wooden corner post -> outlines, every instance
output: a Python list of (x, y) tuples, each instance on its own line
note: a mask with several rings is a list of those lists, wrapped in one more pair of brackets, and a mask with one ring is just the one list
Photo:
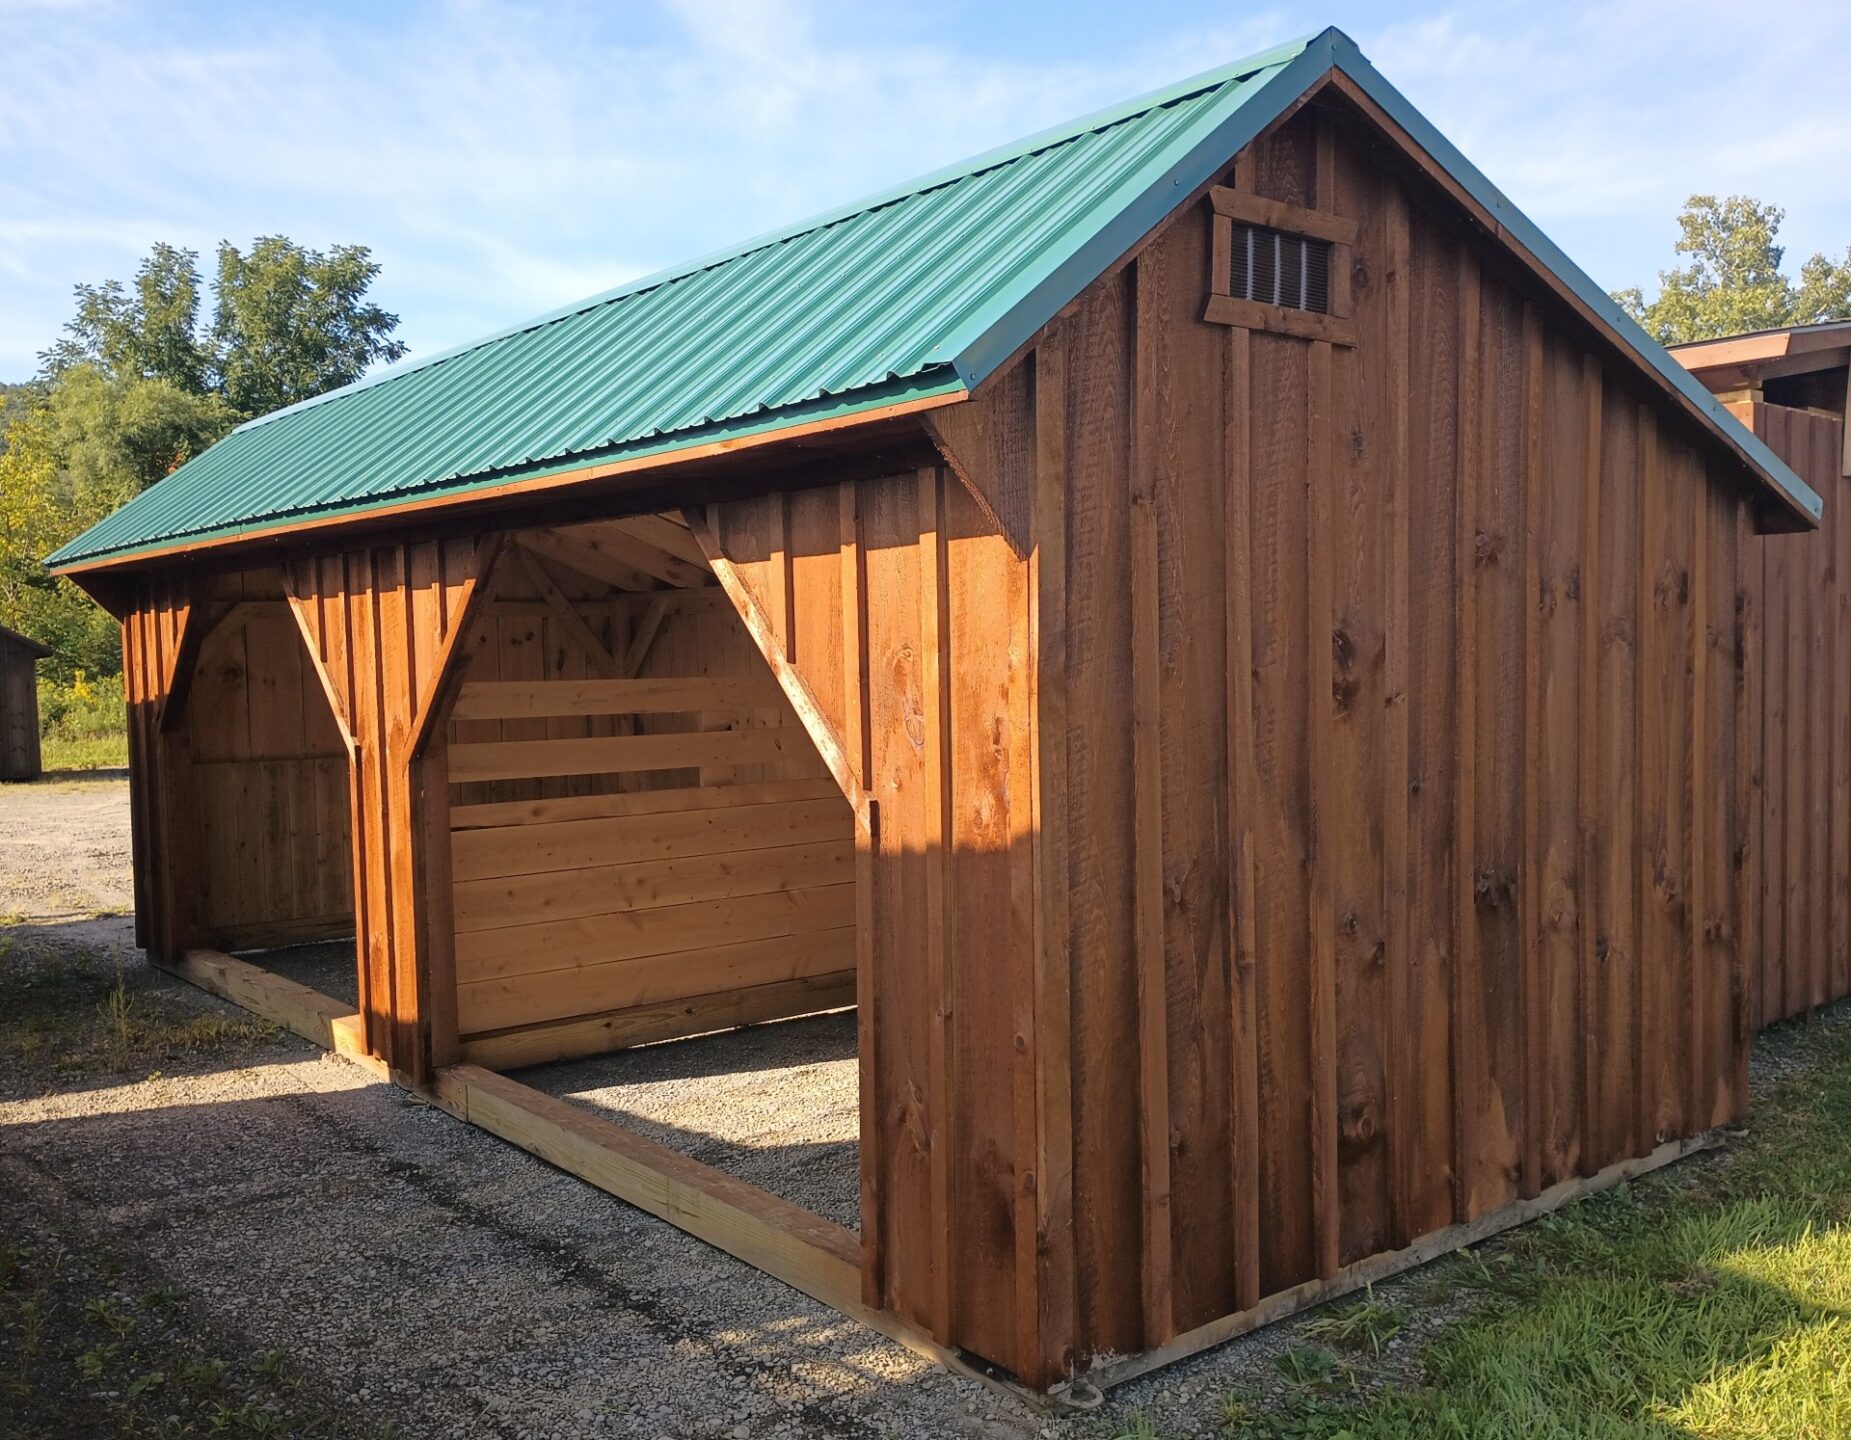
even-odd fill
[(492, 539), (458, 538), (374, 546), (294, 561), (285, 568), (288, 599), (349, 749), (359, 999), (368, 1051), (419, 1084), (455, 1055), (454, 984), (448, 964), (451, 904), (447, 848), (447, 776), (439, 717), (452, 693), (459, 648), (500, 548)]

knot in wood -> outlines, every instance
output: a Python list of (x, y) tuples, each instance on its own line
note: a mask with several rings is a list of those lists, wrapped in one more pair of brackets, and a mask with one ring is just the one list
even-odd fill
[(1474, 560), (1476, 565), (1484, 567), (1496, 564), (1501, 554), (1503, 542), (1502, 537), (1480, 529), (1475, 535), (1474, 546)]

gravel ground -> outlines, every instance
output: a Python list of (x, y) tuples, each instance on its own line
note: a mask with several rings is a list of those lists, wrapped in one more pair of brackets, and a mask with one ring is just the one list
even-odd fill
[(27, 784), (0, 784), (0, 921), (15, 915), (47, 920), (81, 918), (133, 910), (128, 791), (120, 772), (110, 772), (107, 778), (53, 778)]
[[(128, 897), (125, 785), (113, 781), (0, 786), (0, 1302), (12, 1273), (38, 1273), (51, 1314), (68, 1317), (69, 1347), (38, 1363), (49, 1374), (26, 1408), (0, 1397), (0, 1435), (231, 1434), (462, 1437), (740, 1436), (1075, 1437), (1222, 1435), (1231, 1391), (1272, 1431), (1302, 1392), (1280, 1364), (1284, 1352), (1318, 1342), (1325, 1312), (1271, 1328), (1117, 1390), (1099, 1415), (1055, 1418), (927, 1363), (749, 1267), (446, 1115), (147, 966), (126, 917), (102, 915)], [(524, 1072), (521, 1079), (628, 1122), (848, 1224), (855, 1218), (853, 1022), (829, 1017)], [(119, 1362), (159, 1345), (226, 1364), (228, 1380), (284, 1417), (268, 1430), (169, 1422), (163, 1397), (150, 1421), (125, 1422), (123, 1390), (77, 1378), (76, 1348), (95, 1341), (78, 1275), (113, 1286), (144, 1328), (158, 1322), (136, 1294), (175, 1296), (140, 1351), (125, 1340)], [(1417, 1370), (1421, 1342), (1469, 1301), (1419, 1273), (1375, 1291), (1409, 1318), (1381, 1355), (1382, 1383)], [(281, 962), (328, 986), (352, 968), (338, 945)], [(270, 1396), (270, 1351), (288, 1356), (291, 1390)], [(135, 1018), (124, 1046), (109, 1042), (119, 1007)]]
[(859, 1223), (858, 1115), (859, 1087), (854, 1013), (842, 1012), (527, 1069), (517, 1075), (522, 1082), (613, 1118), (665, 1145), (750, 1182), (851, 1229)]

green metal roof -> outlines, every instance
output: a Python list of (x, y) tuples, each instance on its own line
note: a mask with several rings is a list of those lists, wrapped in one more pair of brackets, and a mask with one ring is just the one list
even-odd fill
[(1736, 449), (1800, 510), (1817, 517), (1819, 499), (1552, 245), (1379, 76), (1345, 35), (1330, 30), (1017, 143), (737, 247), (657, 274), (503, 332), (249, 422), (50, 557), (53, 567), (80, 566), (210, 539), (288, 529), (301, 523), (781, 429), (975, 388), (1066, 304), (1334, 66), (1357, 82), (1537, 256), (1605, 317), (1651, 367), (1714, 418)]

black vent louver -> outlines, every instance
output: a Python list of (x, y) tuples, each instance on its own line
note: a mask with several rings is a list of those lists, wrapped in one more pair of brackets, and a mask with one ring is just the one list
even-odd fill
[(1236, 223), (1232, 227), (1230, 294), (1238, 299), (1323, 314), (1330, 313), (1330, 283), (1331, 243), (1260, 226)]

